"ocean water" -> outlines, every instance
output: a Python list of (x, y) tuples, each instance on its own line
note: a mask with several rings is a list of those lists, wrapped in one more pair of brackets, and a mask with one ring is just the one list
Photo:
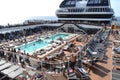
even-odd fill
[(117, 21), (120, 22), (120, 17), (117, 17)]
[(25, 20), (57, 20), (59, 19), (55, 16), (30, 16), (32, 17), (27, 17), (23, 19)]
[(0, 17), (0, 25), (4, 25), (4, 26), (8, 25), (8, 23), (11, 25), (18, 24), (22, 24), (24, 21), (29, 20), (57, 20), (57, 17), (55, 16), (30, 16), (26, 17), (17, 17), (9, 18), (1, 19)]
[(115, 17), (117, 18), (116, 25), (120, 27), (120, 17)]

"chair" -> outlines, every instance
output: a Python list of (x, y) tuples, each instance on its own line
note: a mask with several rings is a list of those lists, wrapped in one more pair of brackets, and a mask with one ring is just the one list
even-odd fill
[(75, 72), (71, 69), (70, 68), (67, 75), (67, 79), (70, 80), (79, 80), (77, 77)]
[(77, 70), (80, 75), (80, 79), (83, 80), (88, 80), (89, 77), (86, 71), (87, 70), (83, 70), (85, 69), (81, 67), (82, 68), (78, 68)]

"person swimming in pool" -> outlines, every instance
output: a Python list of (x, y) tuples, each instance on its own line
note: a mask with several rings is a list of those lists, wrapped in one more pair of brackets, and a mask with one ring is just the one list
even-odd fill
[(35, 43), (32, 45), (35, 46)]

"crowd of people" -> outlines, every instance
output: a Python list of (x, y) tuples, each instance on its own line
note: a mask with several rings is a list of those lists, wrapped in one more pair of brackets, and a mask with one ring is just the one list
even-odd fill
[[(20, 52), (19, 50), (17, 51), (13, 48), (9, 50), (7, 47), (8, 50), (4, 50), (4, 48), (1, 48), (0, 54), (0, 58), (3, 58), (7, 60), (8, 61), (10, 61), (16, 64), (20, 63), (23, 68), (27, 67), (25, 66), (27, 65), (31, 66), (29, 54), (28, 54), (24, 52)], [(0, 41), (2, 42), (4, 39), (6, 43), (7, 40), (13, 40), (21, 38), (24, 36), (26, 37), (37, 33), (43, 33), (44, 30), (44, 32), (50, 29), (47, 28), (49, 27), (37, 27), (33, 29), (26, 29), (19, 31), (12, 32), (10, 33), (0, 34)], [(69, 62), (70, 62), (69, 65), (69, 67), (73, 69), (74, 71), (75, 66), (74, 66), (76, 62), (76, 59), (74, 55), (72, 54), (71, 54)], [(70, 46), (70, 53), (72, 53), (73, 51), (76, 52), (80, 50), (76, 47), (74, 46), (76, 45), (72, 44)], [(64, 66), (67, 68), (68, 65)], [(53, 29), (52, 27), (51, 29)]]
[[(49, 30), (53, 30), (58, 27), (51, 26), (53, 27), (49, 27), (45, 26), (47, 27), (43, 26), (45, 27), (41, 26), (37, 26), (39, 27), (36, 27), (32, 29), (30, 28), (22, 30), (10, 32), (8, 33), (9, 32), (5, 33), (0, 33), (0, 42), (5, 41), (18, 39), (24, 36), (28, 36), (32, 35), (36, 33), (41, 33), (47, 30), (47, 31)], [(10, 27), (9, 29), (11, 29)]]

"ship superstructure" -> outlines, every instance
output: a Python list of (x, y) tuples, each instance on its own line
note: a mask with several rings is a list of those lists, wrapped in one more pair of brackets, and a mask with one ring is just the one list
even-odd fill
[(61, 8), (57, 10), (56, 13), (57, 16), (59, 21), (80, 21), (95, 22), (110, 22), (112, 19), (112, 17), (114, 13), (113, 8), (112, 10), (111, 5), (110, 0), (66, 0), (62, 1), (62, 2), (59, 7)]

